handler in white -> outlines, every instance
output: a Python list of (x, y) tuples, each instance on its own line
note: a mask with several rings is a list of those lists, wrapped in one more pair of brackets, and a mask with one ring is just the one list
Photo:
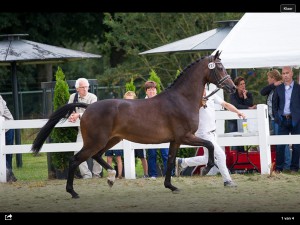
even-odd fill
[[(215, 129), (216, 131), (215, 114), (215, 110), (214, 103), (219, 104), (230, 111), (237, 113), (240, 118), (245, 118), (245, 115), (236, 108), (236, 107), (220, 98), (220, 97), (216, 95), (212, 95), (206, 102), (206, 107), (201, 106), (199, 113), (199, 124), (198, 129), (195, 134), (196, 136), (201, 138), (207, 140), (211, 141), (214, 146), (214, 150), (215, 160), (223, 179), (225, 187), (235, 187), (237, 186), (232, 180), (226, 165), (226, 156), (224, 150), (220, 147), (216, 141), (216, 136)], [(178, 177), (183, 169), (189, 166), (195, 166), (206, 165), (208, 161), (208, 150), (204, 148), (204, 156), (199, 156), (187, 158), (176, 158), (176, 166), (175, 175)], [(204, 90), (203, 98), (211, 92)], [(207, 173), (210, 171), (206, 171), (206, 175)]]

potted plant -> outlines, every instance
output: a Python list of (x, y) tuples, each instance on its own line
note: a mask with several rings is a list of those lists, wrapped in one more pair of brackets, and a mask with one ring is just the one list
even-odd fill
[[(53, 102), (54, 106), (54, 111), (55, 111), (62, 106), (68, 103), (69, 98), (70, 94), (68, 85), (65, 79), (65, 75), (59, 66), (55, 75), (56, 79), (56, 83), (55, 85)], [(68, 170), (70, 156), (74, 155), (74, 152), (58, 152), (51, 154), (51, 158), (52, 164), (55, 169), (56, 173), (56, 179), (66, 179)], [(51, 134), (51, 141), (54, 143), (62, 143), (75, 142), (77, 135), (77, 130), (72, 127), (67, 127), (63, 128), (55, 128)]]

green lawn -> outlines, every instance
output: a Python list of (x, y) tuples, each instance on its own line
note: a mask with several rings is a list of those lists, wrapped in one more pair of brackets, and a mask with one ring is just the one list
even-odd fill
[[(18, 180), (23, 181), (31, 181), (35, 180), (39, 181), (48, 179), (47, 155), (46, 153), (41, 153), (37, 156), (32, 156), (34, 155), (29, 153), (27, 154), (22, 154), (22, 159), (23, 165), (21, 168), (17, 168), (16, 163), (16, 157), (14, 154), (13, 161), (13, 169), (14, 173)], [(143, 175), (143, 171), (140, 160), (138, 158), (136, 161), (136, 173), (137, 178), (142, 177)], [(104, 177), (106, 177), (106, 172), (104, 169)]]
[(29, 153), (27, 154), (22, 154), (22, 158), (23, 166), (19, 169), (16, 165), (16, 157), (14, 154), (13, 159), (13, 171), (18, 180), (26, 181), (37, 180), (44, 180), (48, 179), (47, 158), (47, 154), (45, 153), (41, 153), (37, 156), (32, 156), (34, 155)]

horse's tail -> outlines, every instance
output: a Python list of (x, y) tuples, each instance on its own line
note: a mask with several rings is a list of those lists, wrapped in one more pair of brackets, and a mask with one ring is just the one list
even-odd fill
[(42, 146), (47, 138), (48, 137), (55, 126), (62, 118), (62, 122), (66, 120), (75, 110), (76, 107), (87, 108), (88, 104), (82, 103), (71, 103), (64, 106), (63, 106), (51, 114), (47, 123), (42, 127), (34, 141), (32, 145), (31, 151), (32, 151), (36, 154), (39, 152)]

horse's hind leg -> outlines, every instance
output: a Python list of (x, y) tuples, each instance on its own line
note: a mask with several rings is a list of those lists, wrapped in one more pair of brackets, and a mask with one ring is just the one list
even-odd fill
[(103, 153), (100, 153), (103, 151), (98, 152), (96, 155), (95, 154), (92, 158), (96, 160), (102, 167), (108, 171), (108, 175), (107, 180), (108, 178), (107, 182), (110, 187), (112, 187), (115, 181), (116, 172), (102, 157)]
[(116, 178), (115, 179), (116, 172), (102, 157), (103, 153), (114, 146), (122, 140), (118, 137), (113, 137), (113, 138), (109, 140), (109, 141), (103, 149), (102, 149), (96, 154), (92, 157), (94, 159), (107, 170), (108, 173), (107, 182), (110, 187), (112, 187), (114, 183)]
[(76, 169), (80, 164), (80, 163), (84, 161), (79, 161), (76, 156), (77, 156), (77, 154), (73, 156), (72, 156), (69, 161), (69, 167), (68, 176), (67, 180), (66, 191), (72, 195), (72, 198), (79, 198), (79, 195), (75, 192), (73, 187), (74, 175)]
[(80, 164), (88, 159), (91, 155), (91, 154), (95, 154), (92, 152), (96, 152), (98, 150), (94, 148), (96, 147), (91, 147), (83, 146), (83, 148), (73, 156), (70, 158), (69, 165), (68, 177), (67, 180), (66, 191), (72, 195), (72, 198), (79, 198), (79, 196), (74, 190), (73, 186), (74, 178), (74, 174), (76, 169)]
[(171, 184), (171, 180), (172, 170), (174, 169), (175, 163), (175, 159), (177, 152), (177, 151), (180, 146), (180, 144), (177, 144), (173, 142), (170, 143), (169, 152), (167, 165), (167, 169), (164, 184), (165, 188), (169, 188), (173, 193), (175, 193), (179, 191), (179, 189)]

